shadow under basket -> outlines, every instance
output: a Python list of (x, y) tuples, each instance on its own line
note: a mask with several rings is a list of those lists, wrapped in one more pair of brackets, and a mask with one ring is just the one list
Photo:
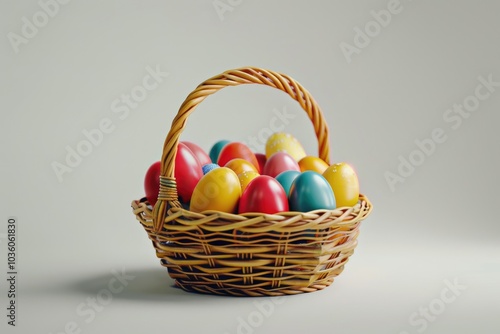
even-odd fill
[(267, 70), (251, 67), (227, 71), (202, 83), (186, 98), (173, 122), (164, 144), (158, 201), (153, 209), (145, 198), (132, 201), (133, 212), (144, 228), (153, 244), (157, 256), (177, 286), (187, 291), (219, 295), (248, 296), (279, 296), (318, 291), (328, 287), (341, 272), (356, 246), (361, 222), (371, 213), (372, 206), (368, 198), (361, 194), (356, 206), (339, 208), (332, 210), (316, 210), (309, 212), (284, 212), (272, 215), (259, 213), (233, 214), (216, 211), (194, 212), (184, 209), (178, 200), (175, 179), (173, 175), (175, 157), (180, 134), (185, 125), (187, 117), (205, 97), (225, 87), (243, 84), (263, 84), (282, 90), (299, 102), (313, 123), (318, 141), (319, 157), (329, 164), (328, 128), (317, 104), (307, 91), (294, 80), (286, 75)]

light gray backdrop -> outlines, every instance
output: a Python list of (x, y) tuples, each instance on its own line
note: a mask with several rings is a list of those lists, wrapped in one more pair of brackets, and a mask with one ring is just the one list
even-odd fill
[[(500, 73), (500, 4), (496, 1), (379, 0), (375, 1), (204, 0), (188, 1), (39, 1), (5, 1), (0, 4), (1, 26), (1, 161), (0, 268), (7, 268), (7, 218), (14, 215), (18, 221), (17, 329), (7, 325), (7, 281), (1, 279), (2, 332), (73, 333), (107, 333), (112, 329), (124, 333), (264, 333), (291, 332), (399, 333), (498, 332), (500, 262), (498, 204)], [(163, 142), (181, 102), (200, 82), (225, 70), (243, 66), (259, 66), (288, 74), (305, 86), (319, 102), (330, 128), (331, 160), (349, 162), (358, 170), (362, 191), (372, 200), (375, 210), (362, 226), (359, 246), (344, 272), (331, 287), (321, 292), (277, 300), (236, 299), (193, 295), (171, 288), (172, 282), (160, 266), (144, 231), (131, 213), (130, 202), (143, 196), (143, 175), (150, 164), (160, 158)], [(218, 139), (248, 141), (256, 137), (256, 150), (263, 150), (263, 139), (273, 123), (300, 139), (309, 154), (318, 153), (312, 126), (298, 104), (283, 93), (264, 87), (247, 86), (224, 90), (205, 100), (190, 118), (181, 139), (199, 143), (206, 151)], [(111, 271), (121, 271), (121, 282)], [(72, 150), (87, 155), (76, 157)]]

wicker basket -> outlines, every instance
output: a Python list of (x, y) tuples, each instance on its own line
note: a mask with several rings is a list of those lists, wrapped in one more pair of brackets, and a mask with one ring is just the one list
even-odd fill
[(206, 97), (225, 87), (246, 84), (262, 84), (284, 91), (299, 103), (312, 121), (318, 141), (319, 157), (329, 163), (328, 127), (316, 102), (304, 88), (289, 76), (258, 68), (242, 68), (227, 71), (203, 82), (186, 98), (173, 121), (163, 148), (159, 198), (153, 210), (149, 208), (145, 198), (132, 202), (133, 212), (146, 231), (162, 264), (166, 268), (178, 287), (188, 291), (221, 295), (246, 296), (278, 296), (317, 291), (329, 286), (341, 272), (356, 246), (361, 221), (371, 213), (372, 205), (363, 194), (355, 207), (345, 207), (332, 210), (317, 210), (309, 212), (286, 212), (278, 214), (231, 214), (215, 211), (197, 213), (184, 209), (178, 201), (174, 171), (174, 164), (179, 138), (188, 117)]

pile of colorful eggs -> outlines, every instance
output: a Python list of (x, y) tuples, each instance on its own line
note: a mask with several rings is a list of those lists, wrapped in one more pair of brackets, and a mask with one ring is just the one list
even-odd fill
[[(343, 162), (329, 165), (318, 157), (308, 156), (299, 141), (290, 134), (279, 132), (271, 135), (266, 142), (265, 153), (255, 153), (243, 143), (224, 140), (219, 141), (213, 145), (208, 155), (200, 146), (183, 140), (178, 144), (174, 171), (179, 199), (185, 209), (195, 212), (201, 212), (209, 210), (240, 214), (253, 212), (271, 214), (290, 211), (308, 212), (313, 210), (322, 209), (332, 210), (338, 207), (354, 206), (359, 201), (359, 184), (357, 175), (350, 165)], [(153, 207), (156, 203), (159, 190), (160, 162), (156, 162), (148, 169), (145, 179), (145, 191), (147, 200)]]

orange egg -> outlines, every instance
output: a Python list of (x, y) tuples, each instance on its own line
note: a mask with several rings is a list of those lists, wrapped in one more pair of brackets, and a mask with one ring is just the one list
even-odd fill
[(224, 166), (234, 171), (237, 175), (242, 173), (246, 171), (252, 171), (257, 172), (257, 168), (250, 162), (244, 159), (240, 158), (236, 158), (227, 162)]
[(318, 173), (323, 174), (324, 172), (329, 166), (326, 162), (321, 159), (317, 157), (311, 156), (305, 156), (305, 157), (301, 159), (298, 163), (301, 171), (303, 172), (309, 170), (314, 171)]

